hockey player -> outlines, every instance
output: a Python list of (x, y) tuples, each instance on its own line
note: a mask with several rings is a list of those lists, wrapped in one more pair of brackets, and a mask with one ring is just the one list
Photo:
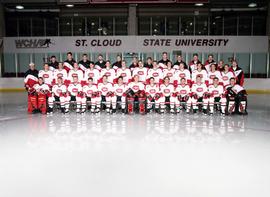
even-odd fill
[(44, 70), (40, 70), (38, 76), (38, 77), (42, 77), (44, 81), (44, 83), (48, 85), (50, 87), (52, 86), (53, 78), (53, 73), (49, 68), (49, 66), (46, 62), (44, 65)]
[[(111, 64), (109, 60), (107, 60), (106, 63), (106, 68), (102, 69), (100, 73), (100, 75), (103, 79), (104, 74), (105, 76), (106, 74), (108, 82), (112, 84), (113, 84), (114, 81), (116, 77), (116, 75), (115, 71), (112, 67), (111, 69)], [(101, 83), (102, 81), (102, 79), (100, 79)]]
[(51, 96), (50, 95), (50, 89), (48, 85), (44, 83), (43, 78), (41, 77), (38, 78), (38, 83), (34, 85), (35, 92), (36, 96), (37, 108), (42, 114), (46, 114), (47, 110), (47, 97)]
[(180, 64), (183, 63), (184, 65), (184, 69), (188, 69), (188, 68), (187, 64), (183, 61), (183, 59), (181, 55), (177, 55), (177, 61), (174, 63), (173, 68), (177, 70), (178, 69), (179, 69)]
[(210, 69), (208, 73), (208, 81), (209, 85), (213, 84), (213, 79), (217, 77), (218, 78), (220, 83), (222, 83), (222, 77), (220, 71), (216, 70), (217, 65), (215, 64), (211, 64), (210, 67)]
[(60, 77), (62, 78), (64, 83), (66, 82), (67, 78), (67, 72), (63, 67), (63, 66), (62, 62), (59, 62), (58, 67), (58, 69), (55, 69), (53, 72), (53, 76), (54, 78), (52, 83), (53, 85), (58, 81), (56, 80)]
[(174, 84), (174, 78), (175, 80), (174, 76), (175, 70), (176, 69), (172, 68), (172, 62), (169, 61), (167, 64), (167, 68), (163, 70), (163, 77), (167, 77), (166, 76), (170, 78), (170, 84)]
[(133, 79), (137, 74), (139, 77), (139, 81), (145, 84), (146, 82), (147, 75), (148, 71), (148, 69), (144, 67), (142, 62), (140, 59), (138, 63), (139, 65), (139, 67), (135, 68), (132, 73)]
[(55, 56), (53, 56), (55, 55), (51, 56), (49, 64), (49, 69), (53, 71), (56, 69), (58, 69), (58, 67), (59, 63), (57, 61)]
[(201, 82), (206, 84), (208, 87), (209, 82), (208, 78), (208, 74), (207, 71), (206, 71), (201, 63), (198, 63), (197, 68), (197, 69), (192, 72), (192, 83), (196, 83), (196, 80), (199, 75), (201, 79)]
[(106, 108), (106, 112), (109, 113), (110, 113), (111, 104), (112, 100), (113, 95), (114, 97), (113, 91), (113, 87), (112, 82), (111, 84), (108, 80), (108, 76), (107, 75), (103, 75), (102, 79), (102, 83), (99, 83), (98, 86), (98, 91), (100, 92), (101, 98), (101, 102), (104, 103), (105, 103)]
[(68, 87), (68, 93), (66, 105), (66, 113), (68, 113), (70, 102), (71, 101), (77, 102), (76, 103), (76, 113), (80, 113), (81, 111), (81, 99), (83, 96), (82, 87), (80, 83), (79, 82), (78, 76), (73, 76), (73, 81)]
[(153, 68), (148, 70), (147, 81), (148, 84), (149, 82), (149, 80), (152, 76), (155, 80), (154, 81), (159, 84), (163, 83), (162, 82), (163, 76), (163, 72), (158, 66), (156, 61), (153, 61)]
[(106, 65), (105, 67), (106, 61), (104, 61), (103, 56), (104, 55), (100, 54), (98, 56), (98, 60), (95, 64), (95, 68), (99, 70), (100, 70), (106, 67)]
[(198, 54), (196, 53), (194, 54), (193, 55), (193, 59), (194, 60), (190, 61), (189, 66), (189, 70), (190, 68), (191, 73), (195, 70), (197, 69), (197, 64), (201, 63), (199, 59), (198, 58)]
[(163, 69), (166, 68), (167, 68), (167, 64), (170, 60), (168, 58), (168, 53), (167, 52), (163, 52), (162, 55), (162, 59), (158, 61), (158, 64), (159, 68)]
[(147, 112), (149, 113), (153, 107), (153, 103), (155, 103), (155, 110), (157, 113), (160, 105), (159, 99), (160, 100), (161, 95), (159, 85), (158, 83), (155, 83), (155, 81), (154, 77), (151, 77), (149, 80), (149, 84), (145, 86), (147, 87), (145, 89), (147, 101)]
[(231, 70), (234, 74), (236, 78), (236, 83), (240, 85), (241, 86), (243, 86), (244, 82), (244, 74), (243, 70), (239, 67), (236, 60), (233, 60), (232, 63), (232, 67), (231, 65), (230, 72)]
[(153, 68), (153, 61), (151, 57), (147, 57), (146, 64), (145, 62), (144, 67), (149, 69)]
[(174, 86), (176, 87), (182, 82), (180, 81), (183, 77), (184, 78), (186, 79), (186, 83), (189, 85), (191, 85), (191, 74), (189, 70), (184, 68), (184, 63), (180, 63), (179, 65), (179, 69), (176, 70), (174, 74)]
[(117, 69), (122, 67), (122, 59), (121, 55), (117, 55), (116, 60), (117, 61), (113, 63), (112, 67), (114, 70), (118, 70)]
[(68, 81), (69, 83), (73, 83), (74, 77), (77, 77), (79, 83), (84, 79), (84, 75), (82, 70), (80, 70), (78, 65), (79, 64), (75, 63), (73, 64), (74, 68), (69, 71), (68, 76)]
[(100, 92), (99, 92), (96, 84), (94, 84), (93, 79), (91, 77), (87, 79), (88, 84), (83, 86), (83, 96), (81, 100), (82, 106), (82, 113), (85, 113), (87, 104), (87, 102), (91, 102), (91, 112), (93, 113), (97, 112), (97, 114), (100, 110), (101, 100)]
[(224, 69), (221, 73), (222, 78), (222, 82), (225, 88), (230, 84), (230, 80), (231, 78), (235, 78), (235, 76), (233, 72), (231, 71), (230, 70), (229, 66), (230, 65), (226, 64), (224, 65)]
[(93, 62), (90, 62), (90, 68), (86, 69), (84, 76), (84, 81), (83, 79), (82, 84), (84, 84), (84, 86), (87, 82), (89, 78), (92, 78), (93, 79), (93, 83), (97, 85), (98, 83), (99, 78), (100, 80), (100, 74), (99, 70), (95, 68), (95, 66)]
[[(145, 87), (143, 83), (139, 81), (139, 75), (135, 75), (134, 77), (134, 81), (130, 83), (129, 82), (127, 93), (128, 111), (129, 114), (131, 114), (136, 110), (133, 110), (137, 108), (139, 109), (139, 113), (144, 114), (145, 112), (145, 100), (146, 102), (145, 93)], [(134, 102), (138, 102), (139, 104), (138, 108), (137, 105), (134, 108)], [(142, 65), (142, 62), (141, 63)]]
[(127, 68), (126, 63), (126, 62), (124, 59), (122, 62), (122, 67), (117, 69), (116, 76), (116, 80), (117, 78), (118, 80), (121, 75), (124, 84), (128, 84), (131, 80), (131, 72), (129, 68)]
[(213, 58), (213, 54), (209, 54), (208, 57), (208, 59), (206, 60), (204, 65), (207, 72), (211, 71), (210, 70), (210, 68), (212, 64), (216, 64), (215, 60)]
[(238, 84), (236, 84), (236, 80), (235, 78), (231, 78), (230, 81), (230, 85), (228, 85), (226, 89), (227, 105), (227, 110), (229, 114), (236, 113), (242, 114), (243, 115), (247, 115), (247, 95), (246, 91), (243, 87)]
[[(117, 103), (120, 102), (122, 111), (122, 113), (125, 113), (126, 105), (126, 96), (127, 86), (123, 81), (123, 77), (121, 76), (119, 76), (117, 81), (117, 85), (116, 83), (113, 88), (114, 96), (112, 98), (112, 113), (115, 113), (116, 111)], [(123, 66), (123, 61), (122, 64)]]
[(197, 76), (196, 81), (197, 82), (193, 84), (191, 90), (191, 103), (193, 108), (193, 112), (196, 113), (197, 113), (198, 109), (198, 106), (199, 102), (202, 102), (203, 108), (203, 113), (206, 114), (207, 114), (208, 100), (208, 90), (206, 84), (202, 82), (202, 78), (199, 76)]
[(169, 103), (170, 108), (170, 112), (173, 113), (176, 111), (174, 110), (175, 104), (175, 98), (174, 94), (175, 90), (174, 86), (171, 83), (170, 85), (170, 81), (169, 77), (165, 77), (164, 79), (164, 83), (160, 85), (161, 98), (160, 99), (160, 112), (163, 114), (166, 106), (165, 104)]
[(58, 77), (57, 80), (56, 84), (52, 87), (51, 95), (48, 99), (48, 105), (49, 105), (48, 109), (48, 113), (52, 113), (53, 111), (54, 100), (55, 101), (60, 102), (61, 109), (62, 113), (64, 113), (69, 110), (64, 108), (67, 106), (65, 106), (67, 98), (67, 88), (65, 84), (64, 86), (63, 79), (64, 78)]
[(224, 93), (224, 89), (223, 85), (220, 85), (219, 80), (216, 76), (213, 80), (213, 84), (211, 85), (209, 85), (208, 90), (210, 96), (209, 99), (209, 103), (210, 115), (213, 115), (214, 111), (214, 105), (215, 103), (219, 103), (221, 107), (221, 114), (224, 115), (225, 115), (226, 99), (226, 97)]
[(24, 76), (24, 82), (26, 90), (28, 91), (29, 88), (33, 88), (33, 87), (37, 82), (38, 84), (38, 73), (39, 73), (37, 69), (36, 71), (35, 65), (34, 63), (30, 63), (29, 65), (29, 69), (26, 72)]
[(67, 54), (67, 60), (65, 60), (63, 66), (64, 64), (64, 69), (68, 70), (67, 71), (67, 73), (71, 70), (73, 69), (74, 62), (75, 63), (77, 62), (73, 59), (72, 54), (73, 53), (69, 52)]
[[(78, 64), (80, 69), (84, 72), (89, 68), (90, 68), (90, 60), (88, 59), (88, 55), (87, 54), (83, 54), (82, 58), (83, 59), (79, 61)], [(93, 61), (92, 63), (94, 64)]]
[(186, 79), (185, 78), (181, 78), (180, 83), (177, 87), (175, 91), (175, 95), (176, 99), (175, 100), (176, 112), (179, 113), (182, 108), (183, 110), (183, 107), (186, 103), (186, 112), (189, 113), (190, 111), (191, 103), (191, 99), (189, 95), (190, 95), (190, 87), (187, 83)]

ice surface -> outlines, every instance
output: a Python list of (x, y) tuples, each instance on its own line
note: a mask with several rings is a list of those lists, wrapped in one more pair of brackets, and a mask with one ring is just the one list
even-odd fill
[(217, 116), (191, 115), (182, 114), (176, 115), (164, 114), (166, 115), (151, 114), (143, 116), (139, 115), (96, 115), (86, 114), (82, 116), (74, 113), (64, 115), (57, 113), (49, 116), (45, 115), (27, 115), (26, 110), (26, 93), (0, 93), (0, 197), (29, 197), (34, 196), (45, 197), (90, 197), (185, 197), (204, 196), (211, 197), (224, 196), (270, 197), (270, 112), (269, 95), (249, 95), (248, 116)]

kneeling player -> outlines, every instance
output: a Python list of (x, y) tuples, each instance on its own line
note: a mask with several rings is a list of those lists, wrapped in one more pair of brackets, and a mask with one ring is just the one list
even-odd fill
[(76, 113), (80, 113), (81, 111), (81, 99), (83, 95), (82, 91), (82, 87), (78, 80), (78, 78), (79, 77), (75, 76), (73, 78), (73, 83), (71, 83), (68, 87), (68, 94), (66, 106), (66, 113), (70, 111), (69, 110), (70, 101), (72, 101), (76, 102)]
[[(139, 82), (139, 75), (135, 74), (137, 75), (134, 75), (134, 82), (129, 83), (127, 92), (128, 110), (129, 115), (135, 111), (134, 108), (138, 108), (139, 109), (139, 113), (144, 114), (145, 112), (145, 99), (146, 101), (145, 95), (144, 84), (141, 82)], [(134, 107), (134, 102), (138, 102), (139, 104), (139, 106)]]
[(57, 84), (55, 84), (52, 88), (52, 93), (50, 97), (48, 99), (49, 108), (48, 109), (48, 113), (52, 113), (53, 111), (54, 100), (55, 101), (60, 102), (61, 109), (62, 113), (65, 113), (67, 110), (65, 108), (67, 92), (67, 88), (63, 83), (63, 79), (62, 77), (58, 77), (57, 80)]
[(116, 111), (117, 102), (118, 104), (120, 101), (122, 112), (123, 113), (125, 113), (126, 103), (126, 95), (127, 87), (123, 82), (123, 77), (121, 76), (119, 77), (118, 78), (117, 84), (115, 84), (113, 89), (114, 93), (114, 96), (112, 98), (112, 113), (115, 113)]
[(221, 107), (221, 112), (223, 116), (225, 113), (226, 102), (226, 98), (224, 94), (224, 90), (223, 85), (219, 85), (219, 80), (216, 76), (213, 80), (213, 84), (211, 85), (209, 85), (208, 89), (209, 95), (210, 93), (209, 101), (210, 115), (212, 115), (214, 111), (214, 105), (215, 103), (219, 103)]
[(202, 102), (203, 108), (203, 113), (206, 114), (207, 114), (208, 100), (208, 91), (207, 87), (205, 83), (202, 83), (202, 78), (199, 76), (197, 76), (196, 79), (196, 83), (193, 84), (191, 90), (191, 101), (193, 109), (193, 111), (195, 114), (198, 110), (198, 104)]
[(47, 110), (47, 97), (49, 96), (50, 92), (49, 87), (48, 85), (44, 83), (44, 81), (42, 77), (39, 77), (38, 80), (38, 84), (35, 84), (33, 87), (35, 90), (37, 104), (37, 108), (42, 114), (46, 114)]
[(191, 98), (189, 97), (190, 91), (190, 87), (187, 83), (186, 79), (185, 78), (181, 78), (180, 83), (177, 87), (175, 91), (176, 98), (175, 100), (176, 112), (179, 113), (182, 108), (183, 110), (183, 105), (184, 107), (186, 103), (186, 112), (189, 113), (191, 104)]
[(237, 84), (236, 85), (236, 80), (235, 78), (231, 78), (230, 80), (230, 84), (227, 88), (226, 90), (227, 94), (227, 110), (229, 114), (233, 113), (237, 113), (245, 115), (247, 115), (247, 109), (246, 111), (247, 101), (247, 94), (245, 89), (241, 86)]
[(170, 83), (170, 79), (169, 77), (165, 77), (164, 79), (164, 83), (160, 86), (161, 95), (160, 102), (160, 112), (163, 113), (165, 113), (164, 112), (166, 105), (164, 104), (169, 103), (170, 107), (170, 112), (173, 113), (175, 112), (174, 108), (175, 106), (175, 102), (174, 89), (175, 89), (173, 85), (171, 84)]
[(112, 100), (113, 95), (114, 97), (113, 90), (113, 86), (112, 84), (108, 82), (108, 78), (107, 75), (103, 75), (102, 79), (102, 83), (99, 83), (98, 85), (98, 89), (101, 94), (101, 102), (104, 103), (105, 103), (107, 113), (110, 113), (111, 104)]
[(91, 111), (92, 113), (101, 111), (100, 110), (100, 105), (101, 99), (100, 94), (98, 90), (96, 85), (93, 82), (93, 78), (89, 77), (91, 78), (88, 78), (88, 84), (84, 86), (83, 87), (83, 95), (84, 93), (82, 100), (81, 98), (82, 107), (82, 111), (80, 112), (84, 113), (86, 110), (87, 102), (91, 102)]
[(153, 103), (155, 103), (155, 109), (157, 113), (158, 111), (160, 102), (159, 104), (159, 102), (161, 95), (158, 83), (156, 85), (154, 77), (151, 77), (149, 80), (149, 85), (146, 85), (146, 89), (147, 105), (147, 112), (150, 112), (153, 106)]

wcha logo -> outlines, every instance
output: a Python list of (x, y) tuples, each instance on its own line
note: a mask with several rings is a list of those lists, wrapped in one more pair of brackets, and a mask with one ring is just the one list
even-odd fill
[(19, 39), (15, 40), (16, 49), (17, 48), (48, 48), (52, 45), (54, 45), (54, 44), (51, 39), (49, 39), (45, 38), (47, 39)]

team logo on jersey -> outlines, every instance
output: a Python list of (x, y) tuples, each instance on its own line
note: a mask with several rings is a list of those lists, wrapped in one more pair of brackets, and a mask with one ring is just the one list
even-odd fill
[(121, 74), (122, 77), (126, 77), (127, 76), (126, 73), (121, 73)]
[(109, 77), (110, 75), (111, 77), (111, 73), (110, 72), (106, 72), (105, 75)]
[(74, 73), (73, 72), (72, 77), (78, 77), (78, 74)]
[(156, 90), (154, 89), (150, 89), (149, 93), (150, 91), (150, 94), (152, 94), (156, 93)]
[(174, 75), (171, 73), (167, 73), (168, 78), (169, 77), (172, 77)]
[(133, 88), (135, 90), (139, 90), (139, 86), (138, 85), (134, 85)]
[(170, 93), (170, 89), (164, 89), (164, 93)]
[(108, 90), (108, 88), (107, 87), (103, 87), (102, 90), (103, 92), (107, 92)]
[(180, 73), (179, 76), (181, 78), (185, 78), (186, 77), (185, 73)]
[(43, 78), (49, 78), (49, 75), (47, 74), (43, 74)]
[(89, 73), (88, 76), (92, 78), (93, 76), (94, 78), (94, 73)]
[(216, 95), (219, 93), (217, 90), (213, 90), (212, 92), (215, 96)]
[(144, 71), (138, 71), (138, 75), (144, 75)]
[(210, 75), (210, 79), (214, 79), (216, 76), (217, 75)]
[(185, 90), (180, 90), (180, 94), (186, 94), (188, 92)]
[(62, 90), (61, 89), (57, 89), (56, 91), (58, 94), (62, 93)]
[(58, 73), (57, 75), (58, 79), (59, 77), (63, 77), (63, 74), (62, 73)]
[(153, 73), (153, 77), (158, 77), (159, 75), (159, 73), (155, 72)]
[(204, 78), (203, 77), (203, 75), (201, 74), (197, 74), (196, 77)]
[(229, 79), (228, 76), (224, 76), (221, 78), (225, 81), (227, 81)]
[(121, 89), (116, 89), (117, 94), (118, 93), (122, 93), (124, 91)]
[(89, 95), (93, 93), (93, 91), (92, 90), (88, 90), (87, 93)]
[(199, 92), (202, 92), (203, 90), (204, 89), (200, 87), (196, 89), (198, 93)]
[(77, 88), (73, 88), (72, 91), (73, 93), (77, 93), (78, 91), (78, 89)]

